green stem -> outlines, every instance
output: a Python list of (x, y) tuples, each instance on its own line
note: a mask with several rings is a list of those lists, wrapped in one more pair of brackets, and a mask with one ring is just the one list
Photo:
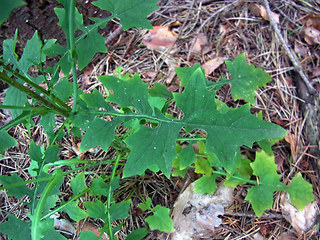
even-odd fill
[(75, 0), (72, 0), (68, 2), (69, 6), (69, 11), (68, 15), (69, 25), (68, 32), (69, 30), (69, 40), (68, 38), (69, 44), (69, 48), (71, 60), (71, 64), (73, 80), (73, 103), (72, 112), (75, 112), (76, 110), (77, 103), (78, 99), (78, 92), (77, 79), (76, 64), (75, 57), (76, 59), (75, 44), (74, 28), (75, 10)]
[(29, 79), (27, 77), (23, 76), (5, 65), (2, 61), (0, 61), (0, 65), (7, 71), (11, 73), (28, 84), (35, 89), (41, 92), (47, 96), (52, 98), (52, 100), (60, 105), (60, 106), (65, 108), (66, 110), (71, 111), (71, 108), (67, 105), (60, 99), (50, 92), (41, 87), (33, 82)]
[[(257, 185), (257, 181), (251, 180), (237, 176), (231, 176), (231, 178), (243, 181), (249, 183), (253, 185)], [(211, 172), (225, 176), (229, 175), (228, 174), (224, 172), (220, 171), (214, 171), (214, 170)]]
[(113, 236), (111, 224), (111, 220), (110, 211), (111, 204), (112, 190), (111, 185), (112, 181), (114, 178), (116, 174), (116, 170), (118, 166), (118, 165), (121, 155), (118, 151), (117, 153), (117, 156), (113, 166), (112, 172), (110, 180), (110, 185), (108, 190), (107, 205), (107, 215), (108, 221), (107, 223), (108, 225), (109, 239), (112, 240), (114, 239)]
[[(92, 160), (88, 161), (83, 161), (82, 164), (86, 164), (85, 166), (79, 167), (73, 170), (70, 170), (62, 173), (63, 176), (65, 176), (78, 171), (86, 169), (91, 167), (100, 165), (105, 164), (109, 164), (114, 160), (112, 159), (107, 159), (109, 160), (99, 161), (94, 162), (96, 163), (91, 164), (89, 163), (92, 163)], [(31, 183), (35, 183), (40, 182), (51, 180), (53, 177), (51, 176), (47, 176), (49, 177), (44, 177), (30, 180), (18, 182), (18, 183), (11, 184), (4, 186), (0, 187), (0, 191), (2, 190), (9, 189), (21, 186)]]
[(23, 92), (33, 98), (47, 106), (49, 108), (56, 111), (62, 115), (66, 117), (70, 116), (70, 112), (65, 109), (61, 108), (53, 103), (42, 97), (36, 93), (32, 91), (28, 88), (9, 77), (3, 73), (0, 72), (0, 79), (5, 82)]
[(0, 105), (0, 109), (18, 109), (27, 110), (38, 111), (49, 110), (49, 109), (43, 106), (36, 107), (30, 106), (31, 107), (22, 106), (6, 105)]
[(39, 229), (41, 224), (40, 222), (41, 220), (41, 215), (47, 199), (53, 189), (59, 182), (63, 176), (63, 174), (61, 170), (57, 168), (55, 175), (47, 185), (44, 190), (41, 196), (34, 213), (31, 228), (31, 232), (32, 240), (39, 240), (42, 238), (41, 233), (42, 231)]
[(49, 213), (42, 217), (41, 220), (43, 220), (49, 217), (55, 213), (60, 211), (61, 210), (70, 203), (78, 198), (90, 190), (90, 188), (88, 188), (86, 189), (80, 193), (72, 197), (69, 201), (64, 204), (53, 210)]

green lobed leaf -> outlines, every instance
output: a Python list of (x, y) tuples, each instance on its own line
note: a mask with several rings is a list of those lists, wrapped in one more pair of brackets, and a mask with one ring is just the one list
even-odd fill
[[(25, 46), (22, 56), (18, 62), (17, 57), (15, 51), (16, 39), (16, 35), (14, 40), (5, 40), (3, 46), (3, 58), (5, 62), (9, 64), (13, 64), (13, 67), (19, 69), (19, 73), (29, 79), (35, 81), (28, 73), (29, 68), (33, 65), (38, 65), (46, 59), (44, 55), (41, 50), (42, 46), (42, 43), (38, 36), (38, 32), (36, 31), (31, 39), (27, 41), (26, 48)], [(11, 86), (6, 93), (6, 96), (3, 104), (8, 105), (20, 106), (24, 106), (27, 100), (26, 94)], [(10, 109), (13, 118), (15, 118), (22, 113), (22, 109)]]
[(111, 76), (102, 76), (98, 77), (99, 81), (105, 86), (109, 92), (109, 94), (106, 101), (119, 104), (121, 108), (122, 107), (132, 107), (136, 109), (140, 114), (145, 114), (152, 115), (153, 111), (148, 103), (148, 84), (142, 82), (141, 78), (138, 74), (134, 74), (132, 78), (128, 80), (119, 79), (115, 77)]
[(314, 200), (313, 190), (312, 188), (312, 184), (311, 184), (304, 180), (300, 172), (292, 180), (291, 185), (287, 186), (286, 190), (290, 195), (290, 199), (293, 205), (294, 204), (301, 212), (306, 205)]
[(197, 68), (189, 78), (188, 83), (183, 93), (174, 93), (173, 95), (178, 107), (183, 111), (183, 120), (167, 118), (167, 114), (163, 115), (156, 107), (151, 108), (148, 96), (147, 85), (142, 82), (138, 75), (134, 75), (131, 79), (120, 79), (108, 76), (102, 76), (98, 79), (108, 88), (109, 94), (106, 100), (120, 105), (123, 109), (134, 108), (136, 111), (127, 111), (122, 117), (128, 116), (126, 120), (130, 120), (135, 118), (139, 120), (141, 125), (145, 121), (149, 121), (153, 123), (158, 122), (158, 125), (153, 128), (142, 125), (131, 135), (125, 141), (131, 150), (123, 173), (125, 178), (136, 174), (143, 174), (146, 169), (157, 171), (161, 170), (166, 176), (170, 176), (172, 162), (176, 155), (175, 145), (177, 137), (181, 128), (185, 127), (190, 131), (194, 129), (201, 129), (207, 131), (207, 137), (206, 152), (213, 154), (214, 157), (209, 159), (220, 163), (228, 173), (233, 173), (236, 169), (236, 164), (239, 159), (239, 147), (245, 145), (250, 147), (253, 143), (264, 139), (273, 138), (279, 138), (286, 135), (286, 131), (279, 126), (259, 119), (250, 113), (250, 107), (248, 104), (242, 107), (235, 109), (230, 109), (225, 105), (214, 99), (215, 93), (207, 90), (205, 77), (201, 68)]
[(92, 183), (90, 187), (90, 195), (96, 196), (100, 195), (107, 196), (108, 194), (108, 184), (105, 182), (104, 181), (101, 176), (100, 177), (92, 179)]
[(14, 9), (18, 8), (26, 4), (24, 1), (20, 0), (4, 0), (1, 2), (0, 15), (0, 24), (1, 24), (6, 21), (9, 17), (11, 13)]
[(265, 210), (272, 208), (273, 200), (273, 192), (278, 191), (285, 190), (285, 186), (280, 180), (281, 175), (277, 174), (277, 166), (274, 161), (274, 157), (269, 155), (264, 152), (259, 152), (256, 154), (256, 158), (254, 162), (250, 164), (253, 170), (253, 174), (259, 177), (259, 181), (257, 186), (254, 186), (249, 189), (247, 195), (245, 199), (251, 202), (253, 209), (257, 216), (261, 216)]
[(210, 165), (209, 161), (205, 158), (198, 158), (195, 164), (195, 173), (203, 174), (207, 176), (211, 176), (212, 172), (212, 167)]
[(243, 53), (235, 57), (234, 61), (226, 61), (227, 68), (230, 74), (231, 74), (231, 78), (227, 82), (232, 84), (231, 92), (235, 100), (242, 98), (251, 104), (255, 104), (255, 94), (254, 90), (258, 90), (260, 86), (261, 87), (266, 87), (266, 83), (270, 82), (272, 80), (269, 74), (268, 74), (260, 68), (256, 68), (252, 65), (246, 64), (245, 54)]
[[(13, 196), (15, 197), (20, 198), (26, 195), (31, 195), (32, 193), (32, 191), (25, 185), (19, 185), (21, 186), (14, 187), (7, 190), (8, 197), (9, 196)], [(4, 175), (0, 175), (0, 183), (5, 187), (12, 184), (25, 182), (24, 181), (24, 180), (15, 173), (14, 173), (10, 176)]]
[(132, 27), (151, 29), (153, 27), (150, 23), (146, 18), (150, 13), (159, 8), (156, 4), (158, 0), (147, 0), (149, 1), (141, 0), (124, 0), (120, 1), (116, 0), (99, 0), (92, 3), (94, 5), (98, 7), (103, 10), (106, 10), (112, 13), (113, 17), (117, 17), (120, 18), (120, 22), (124, 30), (126, 30)]
[(123, 201), (118, 203), (114, 203), (111, 205), (109, 210), (110, 214), (110, 218), (111, 224), (114, 220), (123, 219), (129, 216), (129, 211), (131, 203), (129, 199), (128, 201)]
[(147, 228), (138, 228), (140, 229), (136, 229), (131, 232), (130, 233), (125, 239), (126, 240), (140, 240), (144, 238), (149, 232)]
[(197, 180), (195, 182), (194, 192), (199, 193), (206, 193), (213, 194), (215, 191), (217, 187), (216, 182), (215, 182), (217, 175), (215, 174), (210, 175), (212, 176), (207, 176), (205, 175), (200, 178)]
[(173, 222), (169, 215), (170, 209), (157, 205), (154, 209), (153, 215), (151, 216), (149, 216), (144, 220), (148, 223), (151, 230), (157, 230), (165, 232), (173, 232)]
[(30, 221), (28, 222), (21, 220), (17, 218), (13, 215), (9, 214), (8, 217), (8, 221), (0, 223), (0, 232), (7, 235), (9, 239), (18, 240), (24, 239), (25, 240), (31, 240), (31, 236), (30, 231), (31, 222)]
[(17, 144), (17, 141), (12, 137), (4, 130), (3, 130), (1, 131), (0, 132), (0, 143), (1, 141), (0, 148), (0, 154), (3, 154), (5, 150), (14, 146)]
[(73, 194), (76, 195), (84, 191), (87, 187), (85, 183), (85, 176), (83, 172), (79, 172), (81, 173), (77, 174), (78, 175), (70, 180), (70, 184)]
[(67, 212), (71, 219), (78, 222), (81, 220), (86, 218), (89, 217), (88, 213), (86, 212), (78, 206), (78, 201), (73, 201), (69, 203), (63, 208), (63, 211)]
[(93, 218), (105, 218), (106, 214), (106, 209), (105, 205), (101, 201), (96, 199), (94, 202), (90, 201), (85, 201), (84, 204), (85, 207), (89, 216)]
[(278, 126), (271, 123), (260, 120), (250, 113), (250, 105), (245, 105), (236, 109), (223, 110), (223, 112), (218, 111), (216, 103), (214, 100), (214, 93), (207, 91), (205, 84), (205, 77), (200, 68), (193, 73), (187, 86), (183, 93), (173, 93), (178, 107), (183, 111), (183, 118), (181, 122), (190, 129), (204, 129), (207, 133), (207, 140), (206, 151), (210, 153), (214, 153), (223, 164), (224, 168), (229, 172), (234, 172), (234, 162), (236, 161), (237, 151), (240, 146), (245, 145), (250, 147), (255, 142), (263, 139), (272, 138), (280, 138), (287, 134), (285, 130)]
[(143, 203), (139, 204), (139, 208), (144, 211), (149, 210), (147, 209), (152, 209), (151, 206), (152, 202), (151, 198), (147, 198), (145, 202), (146, 203)]

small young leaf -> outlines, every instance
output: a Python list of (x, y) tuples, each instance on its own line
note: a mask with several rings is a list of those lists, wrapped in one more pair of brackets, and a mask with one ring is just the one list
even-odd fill
[(257, 216), (261, 216), (265, 210), (272, 208), (273, 200), (273, 192), (278, 191), (285, 190), (285, 186), (280, 180), (281, 175), (277, 174), (277, 166), (274, 161), (274, 157), (269, 155), (264, 152), (260, 152), (256, 154), (256, 158), (254, 162), (250, 164), (253, 170), (253, 174), (259, 177), (259, 185), (251, 187), (248, 191), (247, 195), (245, 199), (250, 201), (255, 212)]
[(42, 125), (46, 134), (49, 139), (53, 139), (54, 135), (54, 131), (53, 129), (55, 125), (55, 114), (51, 112), (50, 112), (45, 115), (41, 117), (40, 124), (41, 125)]
[(242, 53), (235, 58), (234, 61), (226, 61), (227, 68), (231, 75), (231, 79), (228, 82), (232, 84), (231, 92), (235, 100), (242, 98), (251, 104), (255, 104), (255, 95), (254, 90), (258, 90), (260, 86), (261, 87), (266, 87), (266, 83), (270, 82), (272, 80), (269, 74), (268, 74), (261, 69), (260, 68), (256, 68), (252, 65), (247, 65), (244, 53)]
[(30, 221), (28, 222), (21, 220), (10, 214), (8, 216), (8, 221), (0, 223), (0, 232), (7, 235), (9, 239), (19, 240), (23, 239), (27, 240), (31, 240), (31, 236), (30, 231), (31, 222)]
[(147, 198), (145, 202), (146, 203), (141, 203), (139, 206), (140, 209), (144, 211), (149, 210), (147, 209), (151, 209), (152, 200), (149, 198)]
[(131, 232), (130, 233), (125, 239), (126, 240), (142, 240), (149, 232), (147, 228), (138, 228), (140, 229), (136, 229)]
[(156, 229), (160, 231), (167, 232), (173, 232), (173, 222), (169, 215), (170, 209), (157, 205), (154, 209), (153, 215), (148, 217), (145, 219), (147, 223), (148, 223), (151, 230), (155, 230)]
[(298, 173), (292, 180), (291, 185), (287, 186), (286, 190), (290, 195), (290, 199), (293, 205), (294, 204), (301, 212), (306, 205), (314, 200), (312, 185), (303, 179), (301, 173)]
[(103, 177), (100, 177), (92, 179), (92, 183), (90, 189), (90, 195), (96, 196), (100, 195), (107, 196), (108, 194), (107, 192), (108, 188), (108, 184), (104, 182), (105, 181), (101, 178)]
[(85, 183), (85, 176), (83, 172), (80, 172), (76, 177), (71, 179), (70, 182), (70, 184), (73, 194), (76, 195), (84, 191), (87, 187)]
[(125, 201), (117, 203), (113, 203), (110, 208), (109, 210), (111, 218), (110, 216), (110, 219), (111, 223), (115, 220), (119, 219), (123, 219), (129, 216), (130, 203), (130, 199), (129, 201)]
[(79, 221), (88, 217), (89, 216), (87, 212), (86, 212), (78, 206), (78, 202), (76, 201), (72, 201), (63, 208), (63, 210), (67, 212), (71, 219), (72, 219), (78, 222)]
[(213, 194), (215, 191), (217, 187), (215, 180), (216, 180), (216, 174), (212, 174), (211, 176), (207, 176), (205, 175), (200, 178), (197, 180), (195, 182), (194, 192), (199, 193), (206, 193)]
[(4, 130), (3, 130), (1, 131), (0, 132), (0, 143), (1, 141), (0, 148), (0, 154), (3, 154), (5, 150), (14, 146), (17, 144), (17, 141), (12, 137)]
[(93, 218), (105, 218), (106, 214), (106, 209), (105, 205), (101, 201), (96, 199), (95, 202), (87, 201), (84, 202), (84, 205), (86, 209), (89, 216)]
[(207, 176), (211, 176), (212, 172), (212, 167), (210, 165), (209, 161), (207, 159), (203, 158), (198, 158), (195, 164), (195, 172), (198, 173), (203, 174)]
[[(192, 164), (196, 162), (196, 157), (191, 143), (187, 147), (182, 149), (180, 153), (180, 168), (181, 170), (186, 168), (190, 166)], [(211, 167), (210, 170), (212, 170)]]
[(120, 18), (120, 22), (124, 30), (127, 30), (132, 27), (151, 29), (152, 27), (151, 23), (146, 19), (149, 13), (159, 8), (156, 4), (158, 0), (150, 0), (146, 1), (142, 0), (121, 0), (123, 1), (113, 0), (106, 1), (102, 0), (99, 0), (92, 3), (94, 5), (98, 7), (103, 10), (106, 10), (112, 13), (113, 17), (117, 17)]

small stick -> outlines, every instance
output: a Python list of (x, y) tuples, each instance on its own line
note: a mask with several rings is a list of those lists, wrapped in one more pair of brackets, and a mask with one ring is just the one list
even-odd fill
[[(229, 8), (233, 5), (238, 3), (238, 2), (242, 0), (236, 0), (231, 3), (221, 8), (215, 12), (202, 23), (195, 34), (195, 36), (199, 36), (198, 35), (204, 26), (213, 18), (221, 12), (222, 12)], [(187, 56), (187, 61), (190, 58), (191, 52), (194, 46), (197, 37), (195, 37), (192, 42)]]
[(305, 75), (299, 62), (292, 53), (288, 46), (288, 45), (283, 37), (279, 28), (272, 15), (272, 10), (271, 12), (270, 6), (268, 0), (264, 0), (265, 6), (267, 11), (271, 26), (272, 26), (283, 46), (287, 54), (294, 66), (295, 71), (299, 73), (300, 76), (306, 85), (308, 89), (309, 93), (314, 95), (316, 92), (316, 90), (310, 82), (307, 76)]

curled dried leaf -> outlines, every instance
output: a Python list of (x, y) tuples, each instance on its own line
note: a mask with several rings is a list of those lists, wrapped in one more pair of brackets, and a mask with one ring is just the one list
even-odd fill
[(197, 36), (195, 43), (192, 49), (192, 52), (195, 53), (201, 53), (202, 49), (208, 44), (208, 40), (206, 35), (203, 33), (199, 33)]
[(202, 65), (202, 67), (205, 71), (205, 74), (208, 75), (209, 75), (216, 70), (219, 66), (223, 64), (225, 60), (227, 60), (226, 58), (222, 57), (217, 57), (215, 58), (210, 60), (206, 62)]
[(173, 47), (176, 40), (178, 36), (175, 32), (173, 32), (169, 26), (154, 26), (152, 30), (149, 30), (147, 34), (143, 37), (143, 42), (147, 47), (148, 48), (152, 50), (163, 51), (170, 49), (173, 51)]
[(311, 13), (305, 17), (303, 21), (304, 38), (306, 42), (310, 45), (319, 44), (320, 42), (320, 14), (317, 14)]
[[(264, 20), (269, 21), (270, 21), (270, 19), (267, 11), (265, 7), (261, 5), (257, 4), (250, 4), (249, 7), (251, 12), (256, 16), (261, 16)], [(276, 23), (279, 24), (280, 22), (279, 18), (279, 14), (272, 12), (272, 16)]]

